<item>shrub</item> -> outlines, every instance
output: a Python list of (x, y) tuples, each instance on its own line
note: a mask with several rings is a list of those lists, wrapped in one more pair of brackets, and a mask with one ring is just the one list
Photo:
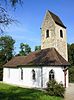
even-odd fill
[(4, 80), (3, 79), (3, 68), (0, 68), (0, 81)]
[(58, 84), (55, 80), (50, 80), (47, 84), (47, 89), (46, 89), (48, 94), (52, 96), (57, 96), (64, 97), (65, 88), (64, 88), (62, 84)]
[(69, 81), (70, 83), (74, 83), (74, 66), (71, 66), (69, 69)]

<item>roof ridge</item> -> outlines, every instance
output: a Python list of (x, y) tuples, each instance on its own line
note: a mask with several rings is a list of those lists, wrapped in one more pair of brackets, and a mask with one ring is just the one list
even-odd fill
[(59, 17), (59, 16), (48, 10), (48, 11), (51, 15), (51, 16), (56, 24), (57, 24), (63, 27), (63, 28), (67, 28), (65, 26)]
[(54, 15), (59, 18), (60, 17), (49, 10), (47, 11), (51, 13)]

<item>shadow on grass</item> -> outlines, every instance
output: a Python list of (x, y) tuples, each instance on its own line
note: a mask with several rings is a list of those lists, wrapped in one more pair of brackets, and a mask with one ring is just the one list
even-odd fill
[(6, 90), (5, 89), (1, 91), (0, 89), (0, 100), (38, 100), (41, 95), (43, 95), (43, 92), (39, 91), (40, 90), (30, 89), (25, 89), (16, 87), (12, 87)]
[(35, 89), (19, 88), (21, 87), (19, 87), (13, 86), (1, 83), (0, 84), (0, 100), (61, 100), (63, 99), (59, 97), (51, 96), (47, 95), (44, 91), (42, 91)]

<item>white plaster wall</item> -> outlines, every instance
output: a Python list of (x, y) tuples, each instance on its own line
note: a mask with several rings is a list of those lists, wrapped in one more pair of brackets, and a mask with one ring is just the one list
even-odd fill
[[(4, 82), (14, 84), (21, 85), (29, 87), (36, 87), (40, 88), (41, 86), (41, 68), (22, 68), (23, 70), (23, 80), (21, 80), (21, 69), (19, 68), (4, 68), (3, 71), (3, 80)], [(32, 78), (32, 70), (34, 69), (36, 73), (36, 79), (35, 82)], [(9, 73), (9, 69), (10, 71), (10, 76)]]
[[(41, 68), (31, 68), (27, 67), (29, 68), (22, 68), (23, 70), (23, 80), (21, 80), (21, 69), (19, 68), (4, 68), (3, 71), (3, 81), (7, 83), (14, 84), (27, 87), (36, 87), (41, 88)], [(49, 80), (49, 72), (52, 68), (54, 70), (55, 74), (55, 79), (59, 84), (62, 80), (63, 85), (64, 83), (64, 73), (62, 68), (60, 67), (43, 67), (42, 71), (43, 69), (43, 88), (46, 88), (46, 84)], [(35, 82), (32, 78), (32, 70), (34, 69), (36, 73), (36, 80)], [(68, 73), (66, 78), (67, 80), (67, 84), (66, 85), (68, 88)], [(10, 76), (9, 73), (9, 69), (10, 71)]]
[[(23, 68), (23, 77), (24, 75), (22, 82), (23, 85), (31, 87), (41, 87), (41, 69), (39, 68), (27, 68)], [(35, 71), (36, 75), (36, 79), (35, 82), (32, 78), (32, 70), (34, 69)]]
[(18, 85), (19, 79), (20, 69), (18, 68), (4, 68), (3, 71), (3, 81), (9, 83), (13, 83), (11, 84), (15, 83), (16, 84), (17, 83)]
[[(43, 67), (43, 87), (46, 88), (46, 85), (49, 79), (49, 72), (52, 68), (54, 71), (55, 75), (55, 79), (58, 83), (62, 82), (64, 86), (64, 73), (62, 68), (60, 67)], [(68, 80), (67, 82), (67, 88), (68, 86)], [(68, 77), (67, 76), (67, 78), (68, 78)]]

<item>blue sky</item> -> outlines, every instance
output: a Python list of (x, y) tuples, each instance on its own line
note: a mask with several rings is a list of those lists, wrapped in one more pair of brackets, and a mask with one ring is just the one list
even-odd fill
[(10, 25), (6, 30), (7, 31), (6, 33), (7, 35), (11, 35), (16, 42), (15, 45), (15, 52), (18, 53), (19, 49), (20, 43), (28, 43), (31, 47), (33, 51), (36, 45), (40, 45), (41, 43), (41, 35), (40, 28), (45, 14), (46, 10), (50, 10), (51, 11), (60, 17), (63, 22), (67, 28), (67, 40), (69, 44), (74, 43), (74, 0), (23, 0), (23, 4), (22, 7), (18, 5), (16, 8), (16, 10), (15, 11), (11, 10), (13, 9), (9, 10), (10, 15), (12, 16), (20, 22), (17, 24)]

